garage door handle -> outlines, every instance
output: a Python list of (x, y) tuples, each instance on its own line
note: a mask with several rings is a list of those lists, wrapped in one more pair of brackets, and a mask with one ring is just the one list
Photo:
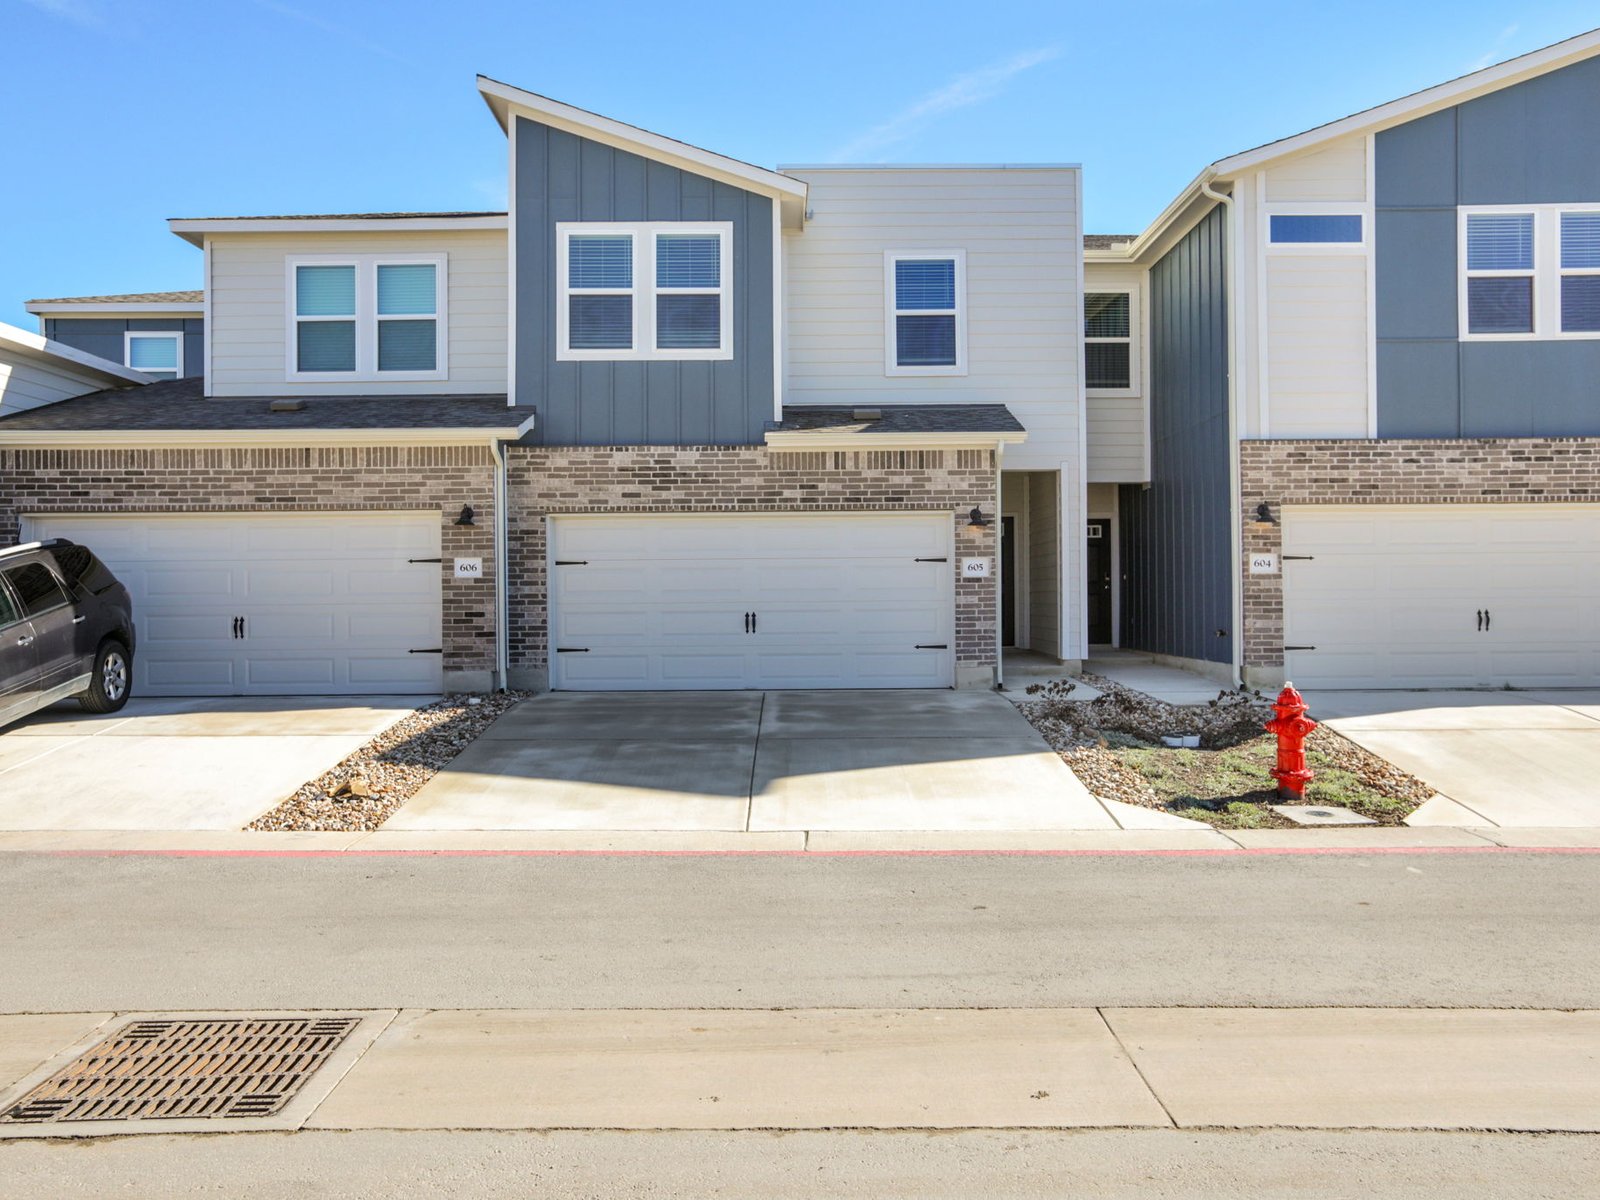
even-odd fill
[(750, 631), (752, 634), (758, 631), (758, 618), (757, 613), (753, 612), (750, 615)]
[(1489, 631), (1492, 624), (1492, 615), (1490, 611), (1486, 609), (1484, 612), (1484, 620), (1483, 627), (1485, 631)]
[(751, 631), (751, 613), (747, 612), (744, 615), (744, 632), (748, 635)]

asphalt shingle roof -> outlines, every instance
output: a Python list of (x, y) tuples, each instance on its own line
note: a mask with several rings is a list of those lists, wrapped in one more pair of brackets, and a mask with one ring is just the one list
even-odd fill
[(242, 220), (256, 221), (275, 220), (294, 221), (317, 220), (393, 220), (416, 219), (454, 219), (508, 216), (505, 210), (494, 211), (392, 212), (293, 214), (276, 214), (245, 216), (216, 216), (192, 218), (175, 218), (186, 220)]
[(952, 433), (991, 433), (1024, 432), (1024, 427), (1004, 405), (919, 405), (886, 403), (872, 406), (882, 415), (877, 419), (862, 419), (856, 416), (860, 408), (831, 408), (804, 406), (786, 406), (783, 411), (783, 421), (775, 426), (775, 431), (790, 432), (885, 434)]
[(1140, 235), (1134, 234), (1086, 234), (1083, 239), (1084, 249), (1108, 249), (1116, 245), (1133, 242)]
[[(93, 393), (0, 418), (0, 443), (8, 431), (194, 431), (482, 428), (486, 430), (516, 427), (532, 415), (532, 408), (508, 409), (506, 394), (399, 396), (337, 396), (205, 398), (202, 378), (197, 377)], [(304, 400), (304, 409), (276, 413), (269, 408), (274, 399)]]
[(203, 303), (204, 292), (200, 290), (178, 291), (44, 298), (30, 299), (25, 304), (39, 304), (140, 303)]

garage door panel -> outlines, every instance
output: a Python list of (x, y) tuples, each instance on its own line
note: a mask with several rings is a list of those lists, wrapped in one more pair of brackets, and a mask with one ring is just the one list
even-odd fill
[[(1596, 686), (1600, 681), (1600, 507), (1582, 506), (1363, 506), (1358, 512), (1284, 506), (1284, 553), (1312, 557), (1284, 563), (1284, 643), (1317, 647), (1312, 651), (1286, 651), (1286, 675), (1305, 687)], [(1487, 628), (1479, 628), (1479, 612), (1492, 615)]]
[[(551, 525), (551, 558), (588, 565), (553, 566), (551, 626), (559, 644), (589, 652), (552, 657), (554, 686), (574, 688), (643, 687), (678, 688), (950, 686), (954, 651), (915, 652), (915, 643), (953, 644), (953, 567), (949, 562), (952, 519), (942, 514), (850, 514), (817, 516), (553, 518)], [(915, 564), (916, 557), (945, 557), (945, 564)], [(757, 614), (757, 629), (745, 632), (746, 612)]]
[[(440, 645), (442, 600), (439, 564), (404, 560), (440, 556), (440, 525), (437, 513), (226, 514), (27, 517), (29, 537), (65, 536), (92, 548), (130, 589), (139, 643), (135, 657), (134, 694), (159, 695), (428, 692), (442, 688), (441, 655), (407, 653)], [(244, 616), (246, 636), (235, 637), (234, 619)]]

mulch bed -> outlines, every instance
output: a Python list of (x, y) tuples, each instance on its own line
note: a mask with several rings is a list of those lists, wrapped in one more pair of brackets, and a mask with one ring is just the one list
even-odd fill
[[(1092, 701), (1073, 701), (1071, 684), (1059, 682), (1027, 689), (1038, 698), (1018, 707), (1093, 794), (1226, 827), (1287, 827), (1293, 824), (1266, 806), (1278, 802), (1275, 783), (1267, 773), (1275, 758), (1276, 740), (1261, 728), (1273, 715), (1269, 696), (1245, 690), (1219, 692), (1217, 699), (1202, 705), (1171, 705), (1092, 673), (1081, 677), (1103, 695)], [(1435, 792), (1423, 782), (1323, 726), (1307, 737), (1308, 763), (1317, 776), (1307, 790), (1307, 803), (1345, 806), (1381, 824), (1396, 824)], [(1200, 749), (1166, 748), (1161, 736), (1199, 735)]]
[(252, 831), (299, 831), (366, 832), (375, 830), (507, 710), (532, 693), (509, 692), (483, 696), (454, 695), (423, 706), (385, 730), (323, 775), (303, 786), (282, 803), (245, 827)]

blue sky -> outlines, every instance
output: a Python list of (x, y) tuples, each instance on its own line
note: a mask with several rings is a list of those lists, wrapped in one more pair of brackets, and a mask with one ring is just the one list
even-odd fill
[(1219, 5), (835, 0), (769, 5), (373, 0), (0, 0), (0, 101), (8, 135), (6, 185), (0, 188), (0, 321), (36, 328), (21, 302), (28, 297), (199, 287), (200, 253), (165, 230), (167, 216), (504, 207), (504, 139), (472, 86), (479, 72), (739, 158), (766, 165), (832, 161), (1080, 162), (1085, 166), (1086, 226), (1092, 232), (1138, 231), (1205, 163), (1585, 31), (1597, 22), (1590, 3), (1380, 3)]

